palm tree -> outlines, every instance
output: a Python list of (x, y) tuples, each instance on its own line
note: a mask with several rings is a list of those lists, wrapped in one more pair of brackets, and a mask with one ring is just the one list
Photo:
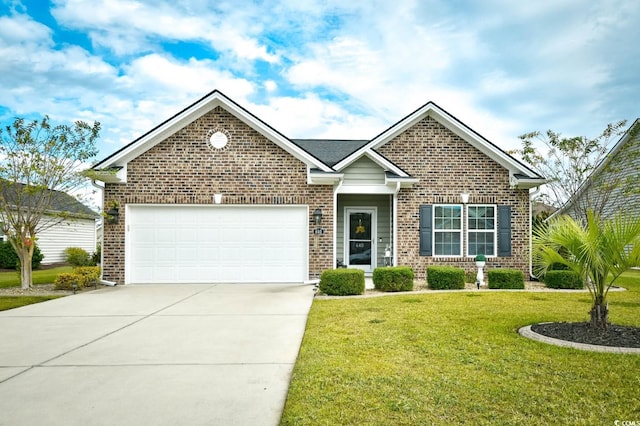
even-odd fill
[(543, 277), (552, 265), (564, 265), (581, 276), (588, 287), (593, 302), (590, 314), (590, 327), (605, 329), (609, 326), (607, 294), (612, 285), (619, 276), (631, 267), (640, 265), (640, 218), (627, 216), (623, 212), (608, 220), (603, 220), (589, 210), (586, 223), (582, 224), (569, 216), (561, 216), (550, 221), (547, 227), (540, 227), (534, 235), (534, 245), (533, 254), (536, 273)]

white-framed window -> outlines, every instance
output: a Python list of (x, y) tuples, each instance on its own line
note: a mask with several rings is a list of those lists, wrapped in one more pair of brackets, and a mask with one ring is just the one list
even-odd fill
[(467, 255), (474, 257), (479, 254), (491, 257), (496, 256), (497, 238), (497, 210), (495, 205), (468, 205), (467, 208), (466, 220), (467, 224), (466, 228), (467, 234)]
[(463, 233), (462, 224), (462, 205), (434, 205), (433, 216), (433, 256), (437, 256), (462, 257), (462, 237)]

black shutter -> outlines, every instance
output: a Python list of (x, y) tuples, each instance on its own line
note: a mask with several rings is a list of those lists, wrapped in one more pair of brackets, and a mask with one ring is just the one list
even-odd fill
[(420, 248), (419, 252), (420, 256), (432, 256), (432, 205), (420, 205), (420, 223), (419, 230)]
[(498, 206), (498, 256), (511, 256), (511, 206)]

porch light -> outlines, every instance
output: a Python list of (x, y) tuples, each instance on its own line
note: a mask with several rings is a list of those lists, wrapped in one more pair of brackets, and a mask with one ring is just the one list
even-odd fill
[(314, 221), (315, 225), (318, 226), (321, 224), (322, 216), (323, 216), (322, 211), (322, 210), (318, 208), (316, 209), (315, 209), (313, 213)]
[(470, 194), (466, 193), (462, 193), (460, 194), (462, 201), (463, 204), (467, 204), (468, 203)]

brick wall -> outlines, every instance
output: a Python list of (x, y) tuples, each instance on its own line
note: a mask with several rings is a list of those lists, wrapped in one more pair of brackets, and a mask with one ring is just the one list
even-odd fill
[[(105, 184), (104, 203), (114, 200), (120, 202), (120, 219), (118, 224), (105, 224), (103, 255), (104, 279), (124, 283), (126, 204), (213, 204), (213, 193), (224, 193), (223, 203), (251, 205), (296, 204), (309, 206), (309, 274), (311, 278), (317, 277), (322, 270), (332, 267), (332, 247), (331, 233), (314, 237), (313, 232), (313, 209), (320, 207), (323, 211), (323, 223), (333, 223), (332, 186), (311, 186), (306, 183), (306, 165), (223, 109), (218, 107), (152, 148), (127, 165), (127, 184)], [(219, 129), (228, 136), (228, 144), (220, 151), (209, 146), (208, 135)]]
[(469, 204), (484, 204), (507, 205), (512, 207), (511, 225), (512, 243), (512, 256), (487, 259), (487, 269), (499, 267), (522, 269), (527, 279), (529, 275), (529, 190), (509, 189), (509, 171), (447, 129), (431, 117), (427, 117), (380, 148), (379, 152), (420, 181), (411, 188), (401, 190), (398, 195), (398, 239), (397, 243), (398, 264), (413, 266), (417, 279), (425, 279), (427, 265), (449, 265), (461, 267), (468, 271), (476, 270), (473, 258), (436, 258), (419, 255), (419, 206), (425, 204), (461, 204), (460, 192), (470, 193)]

